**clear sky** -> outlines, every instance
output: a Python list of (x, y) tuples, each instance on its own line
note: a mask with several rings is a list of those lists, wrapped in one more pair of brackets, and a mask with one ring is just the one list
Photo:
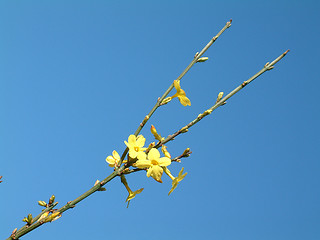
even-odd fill
[(214, 104), (217, 94), (221, 91), (227, 93), (261, 69), (266, 62), (271, 61), (290, 48), (290, 53), (270, 71), (266, 73), (229, 100), (225, 105), (167, 146), (171, 155), (176, 156), (189, 146), (194, 153), (180, 164), (172, 164), (171, 171), (176, 176), (183, 165), (188, 174), (171, 195), (167, 195), (172, 181), (164, 175), (162, 184), (146, 177), (144, 171), (127, 176), (129, 186), (134, 190), (144, 187), (144, 191), (135, 198), (127, 210), (125, 200), (128, 194), (118, 178), (106, 185), (107, 191), (96, 193), (65, 213), (59, 220), (41, 227), (21, 239), (44, 239), (148, 239), (155, 240), (162, 239), (277, 240), (320, 239), (319, 138), (319, 45), (320, 1), (113, 1), (68, 1), (18, 1), (0, 0), (0, 106), (1, 110), (0, 145), (0, 173), (3, 177), (0, 187), (0, 239), (6, 239), (13, 229), (23, 225), (22, 219), (29, 213), (37, 215), (42, 208), (36, 203), (55, 194), (60, 207), (89, 189), (97, 179), (101, 180), (113, 172), (104, 160), (114, 149), (120, 153), (125, 149), (124, 140), (137, 129), (138, 125), (162, 94), (189, 63), (197, 52), (232, 18), (233, 24), (204, 55), (209, 57), (208, 62), (196, 64), (180, 82), (191, 101), (191, 107), (183, 107), (176, 99), (156, 112), (142, 132), (149, 144), (153, 139), (149, 130), (152, 123), (163, 136), (171, 134)]

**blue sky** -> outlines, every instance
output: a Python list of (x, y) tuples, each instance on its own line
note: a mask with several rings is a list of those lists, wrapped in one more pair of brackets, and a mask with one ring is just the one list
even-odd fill
[(176, 176), (183, 165), (188, 175), (168, 198), (171, 182), (164, 174), (162, 185), (140, 172), (126, 177), (132, 190), (144, 187), (144, 191), (133, 200), (127, 210), (125, 201), (128, 194), (118, 178), (106, 185), (107, 191), (96, 193), (65, 213), (59, 220), (37, 229), (22, 239), (137, 239), (244, 239), (320, 239), (319, 143), (319, 76), (318, 72), (320, 8), (319, 1), (175, 1), (58, 1), (15, 1), (1, 0), (0, 5), (0, 105), (1, 109), (0, 172), (4, 180), (0, 185), (1, 227), (0, 238), (5, 239), (13, 229), (23, 225), (22, 218), (29, 213), (36, 215), (41, 209), (36, 202), (55, 195), (60, 207), (89, 189), (97, 179), (101, 180), (112, 172), (104, 160), (114, 149), (121, 153), (125, 148), (124, 143), (167, 88), (211, 38), (232, 18), (233, 24), (204, 55), (210, 57), (207, 62), (195, 65), (180, 83), (191, 101), (192, 107), (184, 107), (175, 99), (166, 106), (159, 108), (142, 132), (149, 144), (153, 139), (149, 130), (152, 123), (163, 136), (171, 134), (214, 104), (217, 94), (221, 91), (227, 93), (261, 69), (266, 62), (271, 61), (290, 48), (290, 53), (270, 71), (264, 74), (208, 117), (167, 146), (172, 156), (176, 156), (189, 146), (194, 153), (180, 164), (172, 164), (171, 171)]

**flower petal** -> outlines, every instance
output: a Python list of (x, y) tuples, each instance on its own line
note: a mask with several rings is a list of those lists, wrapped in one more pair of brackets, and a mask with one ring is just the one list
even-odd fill
[(166, 157), (163, 157), (159, 159), (158, 162), (159, 166), (165, 167), (171, 164), (171, 162), (170, 158)]
[(160, 154), (158, 150), (155, 148), (153, 148), (149, 151), (148, 155), (148, 159), (150, 160), (154, 160), (158, 161), (159, 157), (160, 159)]
[(141, 169), (148, 168), (151, 166), (151, 162), (148, 160), (139, 160), (133, 165), (136, 167)]
[(136, 145), (136, 136), (134, 135), (130, 135), (128, 138), (128, 144), (132, 146)]
[(146, 140), (142, 135), (139, 135), (136, 141), (136, 146), (140, 147), (141, 149), (144, 145)]
[(181, 88), (180, 85), (180, 80), (174, 80), (174, 86), (177, 91), (178, 92), (179, 92)]
[(114, 150), (112, 154), (113, 154), (114, 159), (119, 161), (120, 159), (120, 157), (118, 153), (116, 153), (118, 152)]
[(108, 156), (106, 159), (106, 161), (110, 164), (114, 164), (115, 162), (115, 158), (114, 160), (113, 156)]
[(177, 186), (178, 184), (178, 182), (175, 178), (172, 182), (172, 187), (168, 194), (169, 196)]
[(187, 105), (191, 106), (191, 101), (185, 96), (178, 96), (178, 98), (180, 102), (183, 106), (189, 106)]
[(150, 176), (152, 172), (152, 167), (151, 165), (147, 172), (147, 177), (151, 177)]
[(163, 173), (163, 171), (162, 167), (155, 165), (156, 166), (152, 166), (152, 170), (150, 175), (157, 181), (161, 183), (162, 183), (161, 177)]
[(129, 147), (129, 156), (132, 158), (136, 158), (138, 154), (139, 153), (134, 150), (135, 149), (130, 149)]
[(146, 160), (146, 153), (141, 151), (139, 152), (138, 152), (137, 156), (138, 160)]

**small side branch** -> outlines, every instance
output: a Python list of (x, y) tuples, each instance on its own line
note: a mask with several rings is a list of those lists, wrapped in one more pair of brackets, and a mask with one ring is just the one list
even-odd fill
[[(209, 48), (220, 36), (223, 32), (231, 26), (232, 21), (231, 18), (219, 32), (216, 36), (211, 39), (206, 46), (202, 49), (200, 53), (196, 54), (191, 62), (179, 76), (176, 80), (181, 80), (182, 78), (191, 68), (198, 60)], [(160, 105), (161, 103), (174, 87), (174, 86), (173, 82), (168, 89), (165, 92), (157, 101), (157, 102), (154, 107), (153, 107), (149, 113), (140, 124), (138, 128), (134, 134), (136, 136), (138, 135), (144, 126), (151, 117), (156, 110)], [(128, 152), (128, 148), (126, 148), (121, 157), (120, 165), (121, 165), (125, 157)]]
[(206, 116), (212, 113), (212, 111), (225, 104), (226, 101), (246, 86), (265, 72), (274, 68), (273, 66), (285, 56), (289, 51), (290, 50), (287, 50), (277, 58), (273, 61), (270, 63), (266, 63), (262, 69), (250, 78), (241, 84), (227, 95), (210, 108), (202, 113), (203, 114), (199, 114), (197, 118), (196, 118), (188, 124), (183, 127), (179, 130), (162, 141), (157, 143), (156, 147), (154, 148), (158, 148), (160, 147), (164, 144), (172, 140), (177, 136), (188, 131), (188, 129), (197, 123)]

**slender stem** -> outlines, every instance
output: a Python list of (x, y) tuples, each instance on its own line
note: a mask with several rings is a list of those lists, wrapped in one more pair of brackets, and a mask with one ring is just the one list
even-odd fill
[[(98, 184), (93, 187), (77, 198), (73, 201), (69, 202), (58, 210), (61, 214), (71, 208), (75, 207), (76, 204), (92, 194), (97, 191), (104, 185), (118, 175), (124, 168), (123, 166), (117, 169), (111, 174), (106, 178)], [(197, 61), (218, 38), (225, 30), (231, 26), (231, 19), (220, 31), (216, 36), (212, 38), (206, 46), (202, 49), (200, 53), (198, 53), (187, 67), (180, 75), (176, 80), (180, 80), (190, 69)], [(174, 88), (173, 83), (170, 86), (162, 96), (151, 110), (148, 115), (147, 115), (139, 126), (134, 135), (137, 136), (140, 132), (146, 123), (160, 105), (163, 100), (170, 92)], [(35, 229), (44, 223), (41, 222), (37, 222), (27, 227), (25, 226), (18, 230), (15, 236), (15, 240), (22, 236)], [(120, 167), (128, 151), (127, 147), (122, 155), (119, 165)], [(10, 237), (6, 240), (12, 239), (14, 238)], [(39, 218), (42, 215), (40, 214)]]
[(174, 139), (174, 138), (182, 133), (187, 132), (188, 129), (197, 123), (206, 116), (212, 113), (212, 111), (225, 104), (226, 101), (242, 89), (247, 85), (258, 77), (265, 72), (269, 70), (273, 69), (273, 65), (274, 65), (284, 57), (289, 51), (290, 50), (287, 50), (277, 58), (275, 60), (270, 63), (266, 63), (264, 67), (258, 72), (250, 78), (249, 79), (245, 81), (240, 85), (219, 101), (214, 105), (196, 118), (188, 124), (173, 134), (168, 136), (167, 138), (162, 141), (157, 143), (155, 147), (155, 148), (159, 148), (160, 147), (164, 144)]
[[(97, 191), (104, 185), (110, 181), (121, 173), (125, 167), (123, 166), (113, 172), (107, 177), (98, 184), (97, 184), (84, 193), (83, 194), (72, 201), (69, 202), (58, 210), (57, 211), (61, 213), (62, 213), (76, 206), (76, 204), (83, 200), (92, 194)], [(37, 228), (43, 224), (43, 222), (39, 221), (27, 227), (22, 227), (15, 235), (15, 239), (17, 239), (22, 236)], [(50, 210), (55, 206), (54, 204), (54, 206), (46, 208), (45, 211)], [(14, 238), (10, 237), (6, 240), (11, 240)], [(41, 216), (44, 211), (40, 214), (39, 218)]]
[(36, 223), (36, 221), (40, 218), (42, 214), (53, 209), (58, 203), (59, 202), (56, 202), (54, 203), (50, 206), (49, 206), (42, 210), (40, 214), (39, 214), (35, 217), (33, 218), (33, 222), (30, 226), (26, 225), (25, 225), (17, 231), (16, 235), (17, 235), (22, 231), (25, 229), (29, 228), (32, 224)]
[[(201, 51), (200, 53), (196, 54), (191, 62), (179, 76), (176, 80), (181, 80), (182, 78), (191, 68), (198, 60), (209, 48), (219, 37), (225, 30), (231, 26), (231, 24), (232, 20), (230, 19), (215, 37), (213, 37)], [(163, 100), (170, 92), (173, 88), (174, 87), (173, 83), (172, 83), (162, 96), (163, 97), (160, 97), (155, 105), (141, 123), (134, 134), (136, 136), (138, 135), (144, 126), (151, 117), (156, 110), (160, 105)], [(126, 148), (123, 153), (119, 164), (121, 165), (129, 149), (127, 148)]]

